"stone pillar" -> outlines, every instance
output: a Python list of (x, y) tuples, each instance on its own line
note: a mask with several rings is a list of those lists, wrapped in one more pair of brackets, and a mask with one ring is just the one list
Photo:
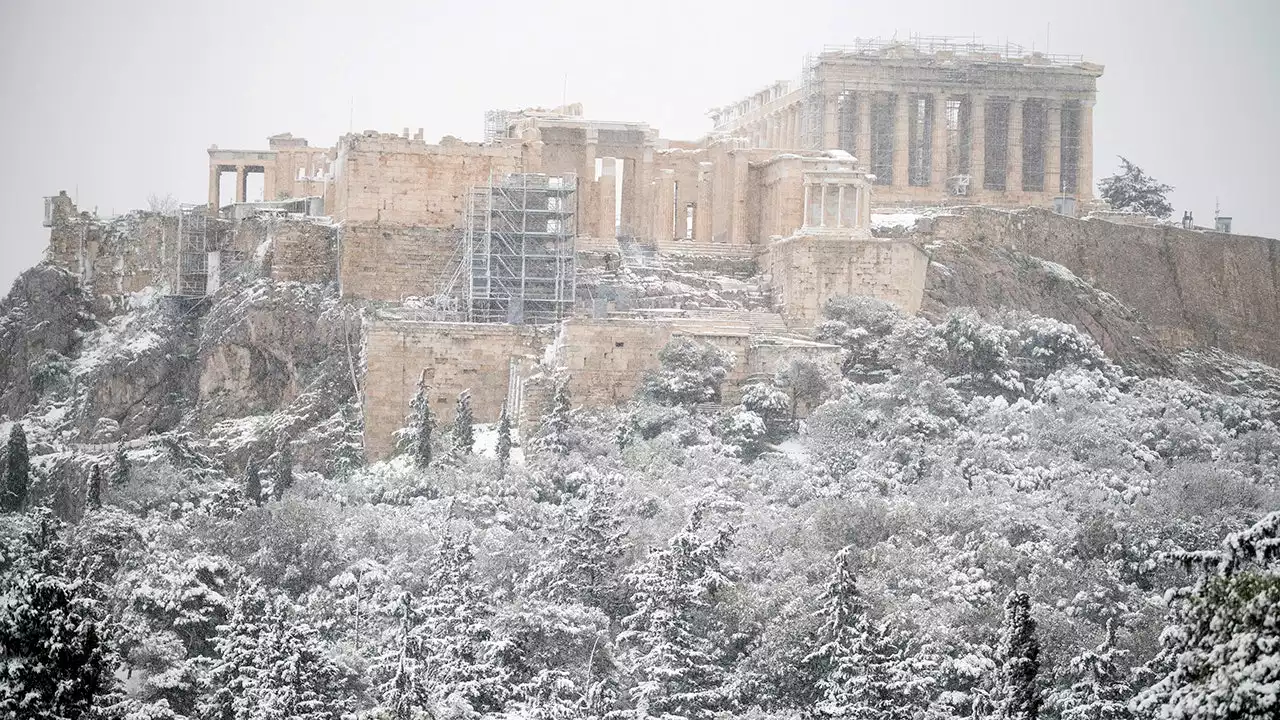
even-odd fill
[(1044, 191), (1052, 196), (1058, 196), (1061, 191), (1061, 126), (1062, 104), (1061, 99), (1053, 98), (1046, 102), (1047, 119), (1045, 145), (1045, 170)]
[(709, 242), (712, 237), (712, 215), (713, 163), (702, 160), (699, 165), (697, 196), (697, 203), (695, 207), (694, 239), (700, 242)]
[(285, 196), (293, 197), (292, 186), (292, 182), (288, 183), (288, 189), (276, 187), (276, 168), (274, 164), (268, 164), (263, 166), (263, 197), (264, 201), (274, 201), (278, 199), (281, 193), (281, 190), (285, 190)]
[(1023, 124), (1024, 98), (1014, 98), (1009, 105), (1008, 140), (1008, 151), (1005, 189), (1007, 193), (1021, 193), (1023, 189)]
[(858, 129), (855, 140), (856, 155), (861, 167), (866, 168), (869, 172), (871, 165), (871, 109), (874, 95), (868, 91), (859, 91), (856, 96), (858, 119)]
[(972, 93), (969, 97), (970, 105), (970, 160), (969, 167), (971, 179), (969, 186), (969, 195), (975, 195), (980, 194), (984, 185), (985, 175), (985, 145), (986, 135), (985, 118), (986, 96)]
[(1080, 101), (1080, 151), (1078, 177), (1078, 197), (1083, 200), (1090, 200), (1093, 196), (1093, 113), (1094, 99)]
[(933, 95), (933, 126), (931, 154), (931, 183), (932, 187), (945, 190), (948, 173), (947, 163), (948, 153), (947, 109), (948, 92), (938, 92)]
[(617, 178), (616, 159), (612, 157), (606, 157), (602, 159), (601, 175), (597, 183), (598, 207), (596, 215), (596, 226), (593, 233), (597, 238), (616, 238), (616, 202)]
[(247, 186), (247, 171), (245, 165), (237, 165), (235, 170), (236, 174), (236, 189), (235, 194), (237, 203), (242, 203), (246, 202)]
[(674, 212), (675, 204), (675, 174), (673, 169), (662, 169), (654, 180), (654, 215), (655, 219), (653, 231), (653, 237), (659, 241), (668, 241), (673, 239), (673, 227), (675, 220)]
[(821, 135), (822, 143), (820, 149), (825, 150), (839, 148), (838, 105), (838, 99), (836, 94), (829, 92), (824, 84), (823, 91), (823, 106)]
[(804, 186), (803, 205), (804, 211), (802, 223), (802, 228), (810, 227), (812, 224), (811, 218), (813, 214), (811, 207), (812, 198), (811, 195), (812, 184), (805, 181)]
[(897, 92), (894, 115), (894, 129), (892, 155), (892, 165), (893, 171), (892, 186), (896, 188), (905, 188), (909, 186), (909, 108), (910, 94), (905, 92)]
[(215, 163), (211, 163), (209, 170), (208, 203), (207, 209), (208, 213), (212, 215), (218, 212), (220, 201), (220, 166)]

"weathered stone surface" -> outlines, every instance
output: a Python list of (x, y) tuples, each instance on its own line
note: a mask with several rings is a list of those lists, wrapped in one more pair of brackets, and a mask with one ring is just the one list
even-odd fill
[(63, 382), (69, 372), (69, 359), (78, 348), (80, 332), (91, 326), (87, 303), (76, 279), (70, 272), (49, 264), (40, 264), (24, 272), (15, 282), (8, 296), (0, 300), (0, 413), (16, 419), (25, 414), (41, 392)]

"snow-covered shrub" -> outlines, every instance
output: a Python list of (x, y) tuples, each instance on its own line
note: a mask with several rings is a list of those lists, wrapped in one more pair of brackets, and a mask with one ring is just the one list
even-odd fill
[(646, 393), (658, 402), (670, 405), (690, 405), (699, 403), (718, 402), (720, 398), (720, 388), (736, 360), (732, 353), (708, 343), (681, 336), (672, 339), (659, 353), (660, 367), (646, 378), (644, 388)]

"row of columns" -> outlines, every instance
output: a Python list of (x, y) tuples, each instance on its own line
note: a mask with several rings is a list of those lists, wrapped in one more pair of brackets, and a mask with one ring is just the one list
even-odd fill
[(227, 164), (211, 163), (210, 168), (208, 192), (208, 206), (211, 212), (216, 213), (221, 201), (221, 173), (235, 171), (235, 197), (234, 202), (239, 203), (247, 202), (247, 180), (250, 172), (262, 172), (264, 182), (263, 186), (264, 200), (272, 199), (270, 193), (275, 183), (275, 169), (272, 165), (252, 164)]
[[(914, 100), (922, 96), (931, 97), (933, 107), (928, 186), (945, 189), (948, 181), (948, 150), (947, 103), (954, 98), (966, 98), (969, 103), (969, 141), (968, 174), (971, 179), (971, 191), (983, 188), (986, 176), (987, 106), (990, 97), (982, 92), (955, 96), (950, 89), (919, 93), (897, 92), (893, 132), (892, 187), (910, 187), (910, 119)], [(1047, 114), (1044, 143), (1044, 192), (1056, 193), (1061, 189), (1062, 111), (1065, 102), (1060, 98), (1030, 98), (1016, 97), (1010, 100), (1006, 144), (1005, 192), (1023, 191), (1023, 113), (1027, 99), (1043, 100)], [(743, 128), (755, 147), (785, 149), (802, 147), (802, 140), (803, 106), (794, 102)], [(1076, 193), (1088, 195), (1092, 181), (1092, 99), (1080, 99)], [(853, 152), (864, 164), (871, 161), (871, 93), (860, 92), (857, 96), (858, 127)], [(822, 110), (822, 148), (839, 148), (838, 102), (836, 95), (827, 95)]]
[(863, 218), (867, 210), (866, 201), (863, 195), (865, 186), (857, 183), (832, 182), (826, 179), (814, 180), (806, 177), (804, 184), (804, 211), (803, 227), (810, 229), (856, 228), (864, 225)]

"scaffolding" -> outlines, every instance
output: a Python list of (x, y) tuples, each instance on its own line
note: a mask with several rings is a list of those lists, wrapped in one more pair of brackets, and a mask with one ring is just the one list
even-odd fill
[(1022, 190), (1039, 192), (1047, 190), (1057, 192), (1059, 188), (1045, 188), (1046, 145), (1048, 138), (1048, 108), (1045, 100), (1035, 99), (1028, 99), (1023, 106), (1022, 129)]
[(1061, 112), (1061, 130), (1060, 187), (1051, 189), (1067, 196), (1079, 192), (1079, 167), (1081, 152), (1081, 119), (1082, 105), (1077, 101), (1067, 101), (1063, 106)]
[[(227, 221), (209, 215), (205, 205), (182, 205), (179, 210), (178, 221), (178, 255), (177, 282), (175, 295), (186, 298), (201, 298), (206, 296), (210, 289), (218, 286), (222, 270), (240, 265), (245, 261), (243, 253), (233, 252), (225, 247)], [(212, 286), (209, 280), (213, 275)]]
[(985, 108), (985, 124), (984, 169), (983, 188), (989, 190), (1003, 191), (1007, 189), (1008, 139), (1011, 104), (1008, 99), (994, 99), (987, 101)]
[(516, 324), (540, 324), (556, 322), (571, 315), (575, 299), (575, 255), (574, 248), (576, 175), (513, 174), (487, 186), (473, 188), (469, 196), (464, 258), (468, 259), (470, 270), (467, 298), (469, 319), (474, 322), (502, 322)]
[(511, 115), (511, 111), (501, 110), (491, 110), (485, 112), (484, 119), (484, 132), (483, 139), (485, 143), (490, 143), (502, 138), (507, 137), (509, 120)]
[(824, 131), (825, 95), (820, 70), (821, 62), (819, 57), (806, 55), (802, 71), (801, 84), (802, 89), (800, 138), (802, 149), (822, 149), (824, 142)]

